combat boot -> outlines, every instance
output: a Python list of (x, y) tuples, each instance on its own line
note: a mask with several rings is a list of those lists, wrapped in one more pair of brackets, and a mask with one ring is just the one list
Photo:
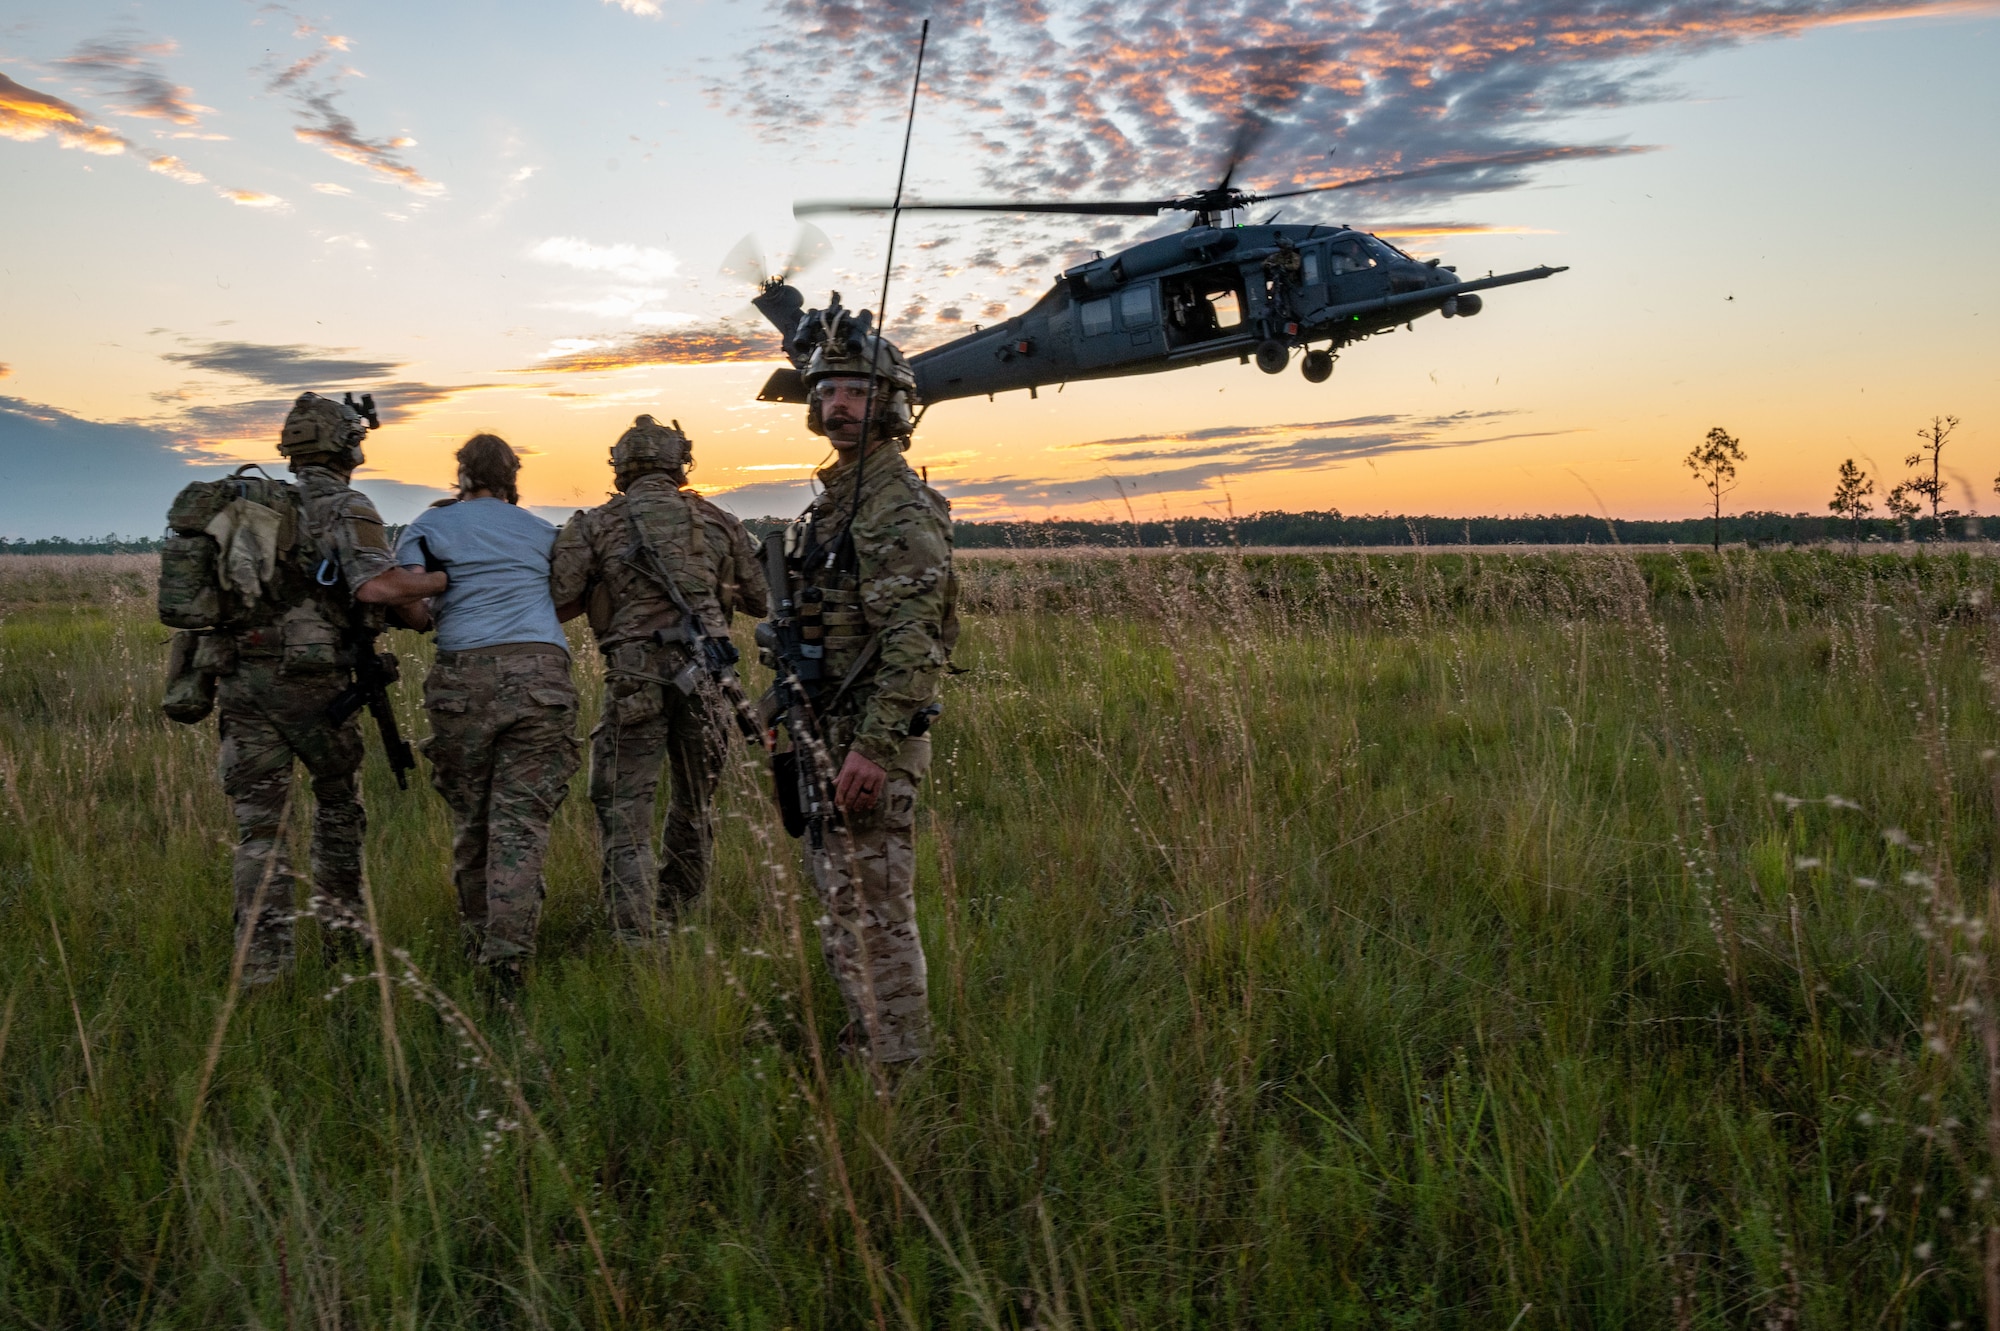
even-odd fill
[(271, 986), (287, 978), (293, 972), (294, 962), (292, 955), (275, 955), (254, 950), (246, 957), (241, 976), (241, 985), (245, 988), (259, 988)]
[(510, 957), (480, 964), (478, 972), (480, 982), (490, 1001), (511, 1003), (519, 999), (525, 988), (524, 968), (520, 958)]

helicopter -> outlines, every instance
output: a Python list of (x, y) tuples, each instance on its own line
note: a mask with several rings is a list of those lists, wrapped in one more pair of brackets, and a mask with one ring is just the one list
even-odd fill
[[(1305, 379), (1324, 383), (1343, 348), (1435, 312), (1446, 318), (1477, 316), (1483, 306), (1482, 291), (1551, 277), (1567, 268), (1546, 266), (1465, 280), (1438, 259), (1419, 260), (1366, 230), (1335, 224), (1234, 223), (1234, 219), (1255, 204), (1454, 172), (1528, 164), (1531, 153), (1508, 153), (1270, 193), (1245, 192), (1232, 180), (1266, 125), (1254, 123), (1239, 132), (1217, 184), (1185, 195), (1155, 199), (902, 202), (901, 211), (980, 212), (1143, 217), (1177, 211), (1192, 214), (1189, 227), (1068, 268), (1029, 310), (910, 357), (923, 404), (1080, 381), (1161, 372), (1235, 358), (1272, 375), (1284, 372), (1296, 353)], [(804, 403), (803, 360), (792, 340), (808, 313), (788, 274), (764, 279), (751, 303), (781, 334), (795, 367), (777, 369), (758, 395), (761, 401)], [(886, 202), (832, 200), (796, 203), (794, 216), (891, 211)]]

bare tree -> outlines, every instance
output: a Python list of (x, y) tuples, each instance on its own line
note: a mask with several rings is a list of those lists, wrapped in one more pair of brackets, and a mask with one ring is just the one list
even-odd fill
[(1735, 488), (1736, 464), (1747, 460), (1739, 441), (1720, 426), (1711, 429), (1702, 444), (1696, 446), (1683, 461), (1693, 475), (1710, 493), (1713, 501), (1712, 546), (1719, 555), (1719, 528), (1720, 508), (1723, 497)]
[[(1875, 493), (1875, 482), (1850, 457), (1841, 464), (1835, 491), (1828, 506), (1832, 514), (1850, 520), (1853, 541), (1860, 540), (1862, 524), (1873, 508), (1868, 497)], [(1996, 487), (2000, 487), (2000, 480), (1996, 480)]]
[(1937, 416), (1930, 427), (1919, 429), (1916, 433), (1921, 442), (1918, 450), (1905, 457), (1906, 465), (1917, 470), (1917, 475), (1902, 483), (1909, 493), (1927, 502), (1940, 539), (1946, 536), (1945, 523), (1958, 516), (1958, 511), (1942, 508), (1946, 486), (1941, 471), (1941, 453), (1959, 422), (1955, 416)]

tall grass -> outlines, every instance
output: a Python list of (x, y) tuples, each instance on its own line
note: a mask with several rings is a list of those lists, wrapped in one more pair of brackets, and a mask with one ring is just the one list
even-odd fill
[[(213, 778), (213, 727), (174, 727), (156, 713), (161, 640), (143, 558), (0, 563), (0, 1325), (471, 1327), (1939, 1326), (1999, 1317), (2000, 1032), (1989, 920), (1997, 917), (1994, 560), (1962, 550), (1943, 558), (1804, 552), (1704, 555), (1020, 555), (962, 561), (968, 617), (921, 824), (919, 895), (941, 1049), (892, 1087), (831, 1053), (841, 1006), (811, 946), (813, 902), (747, 756), (727, 781), (715, 889), (656, 956), (613, 949), (600, 924), (590, 812), (578, 788), (555, 829), (541, 957), (518, 1006), (484, 999), (457, 952), (444, 811), (427, 790), (398, 794), (376, 755), (366, 775), (377, 961), (328, 966), (302, 924), (300, 974), (285, 988), (232, 994), (228, 818)], [(404, 725), (417, 729), (421, 644), (405, 634)], [(593, 652), (577, 653), (587, 719), (598, 706)]]

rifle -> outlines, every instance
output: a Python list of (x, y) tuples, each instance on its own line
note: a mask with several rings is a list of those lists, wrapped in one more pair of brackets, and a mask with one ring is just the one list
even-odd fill
[(654, 638), (663, 645), (679, 640), (691, 655), (688, 665), (672, 682), (685, 693), (693, 692), (695, 670), (704, 670), (733, 710), (737, 724), (746, 741), (771, 749), (771, 740), (733, 669), (741, 654), (729, 638), (705, 633), (701, 620), (669, 572), (661, 564), (628, 501), (626, 514), (634, 542), (634, 567), (667, 593), (681, 615), (678, 632), (658, 631)]
[(793, 743), (788, 751), (773, 754), (773, 778), (776, 797), (787, 833), (797, 838), (811, 828), (817, 845), (826, 820), (837, 817), (834, 772), (807, 682), (820, 680), (823, 647), (804, 641), (785, 563), (782, 532), (767, 536), (762, 551), (773, 609), (771, 618), (758, 624), (755, 638), (775, 677), (759, 708), (764, 714), (780, 717)]
[(365, 704), (377, 722), (386, 755), (399, 788), (407, 790), (407, 775), (417, 764), (410, 745), (401, 737), (393, 706), (386, 690), (401, 677), (397, 657), (392, 653), (375, 651), (376, 632), (357, 619), (347, 637), (354, 659), (354, 678), (330, 703), (324, 715), (334, 726), (344, 723)]

